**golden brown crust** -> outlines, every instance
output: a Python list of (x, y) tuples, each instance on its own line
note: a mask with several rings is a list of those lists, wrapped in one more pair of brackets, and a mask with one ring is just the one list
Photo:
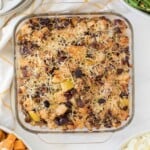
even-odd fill
[(17, 41), (20, 51), (17, 51), (17, 69), (18, 99), (22, 109), (25, 114), (25, 121), (33, 125), (45, 125), (51, 128), (60, 128), (64, 130), (72, 130), (80, 128), (87, 128), (91, 130), (95, 128), (106, 128), (119, 127), (129, 116), (129, 95), (130, 67), (129, 38), (127, 32), (127, 25), (123, 20), (117, 19), (111, 20), (105, 17), (82, 18), (80, 17), (60, 18), (32, 18), (21, 27), (18, 36), (18, 41)]

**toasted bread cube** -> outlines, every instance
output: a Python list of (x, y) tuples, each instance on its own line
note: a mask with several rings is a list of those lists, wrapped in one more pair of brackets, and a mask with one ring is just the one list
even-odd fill
[(6, 135), (1, 129), (0, 132), (0, 142), (5, 139)]
[(14, 150), (26, 150), (26, 148), (24, 144), (21, 140), (16, 140), (14, 144)]
[(67, 107), (63, 104), (59, 105), (56, 109), (56, 115), (61, 116), (59, 115), (63, 115), (67, 110)]
[(7, 140), (9, 140), (13, 142), (16, 140), (16, 136), (13, 134), (9, 134), (6, 139)]
[(2, 142), (0, 149), (1, 147), (1, 150), (13, 150), (14, 145), (14, 141), (6, 139)]

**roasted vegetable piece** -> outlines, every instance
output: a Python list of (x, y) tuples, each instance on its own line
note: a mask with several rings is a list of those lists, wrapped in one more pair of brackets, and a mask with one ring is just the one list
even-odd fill
[(64, 92), (69, 90), (73, 88), (74, 87), (73, 82), (70, 78), (69, 80), (67, 80), (61, 83), (62, 90), (64, 91)]
[(40, 117), (39, 116), (36, 112), (32, 111), (29, 111), (29, 114), (33, 121), (38, 122), (40, 121)]
[(148, 0), (125, 0), (125, 2), (126, 2), (133, 7), (148, 13), (150, 14), (150, 1)]
[(129, 100), (127, 99), (121, 99), (123, 100), (119, 101), (119, 104), (118, 104), (121, 109), (125, 109), (128, 108), (129, 104)]

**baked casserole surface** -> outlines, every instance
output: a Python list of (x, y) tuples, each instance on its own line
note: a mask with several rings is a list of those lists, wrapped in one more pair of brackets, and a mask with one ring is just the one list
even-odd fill
[(131, 67), (130, 60), (129, 44), (130, 40), (127, 33), (128, 26), (123, 19), (110, 19), (104, 16), (99, 17), (79, 17), (73, 16), (71, 17), (57, 17), (53, 18), (43, 17), (34, 17), (25, 22), (17, 34), (17, 45), (19, 49), (17, 53), (17, 98), (22, 111), (24, 114), (25, 123), (26, 122), (34, 126), (46, 126), (51, 129), (73, 130), (86, 128), (86, 129), (90, 130), (105, 128), (117, 128), (121, 126), (123, 122), (127, 120), (129, 116), (130, 102), (129, 93), (130, 71)]

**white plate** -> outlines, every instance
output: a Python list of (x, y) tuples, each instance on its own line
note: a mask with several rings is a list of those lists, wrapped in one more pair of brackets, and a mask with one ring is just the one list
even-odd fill
[(150, 15), (139, 10), (133, 7), (128, 4), (123, 0), (120, 0), (126, 7), (134, 12), (143, 16), (150, 19)]
[(32, 150), (26, 142), (19, 136), (14, 132), (5, 127), (0, 125), (0, 130), (1, 130), (7, 133), (11, 133), (15, 135), (18, 139), (22, 140), (25, 145), (28, 149), (28, 150)]

